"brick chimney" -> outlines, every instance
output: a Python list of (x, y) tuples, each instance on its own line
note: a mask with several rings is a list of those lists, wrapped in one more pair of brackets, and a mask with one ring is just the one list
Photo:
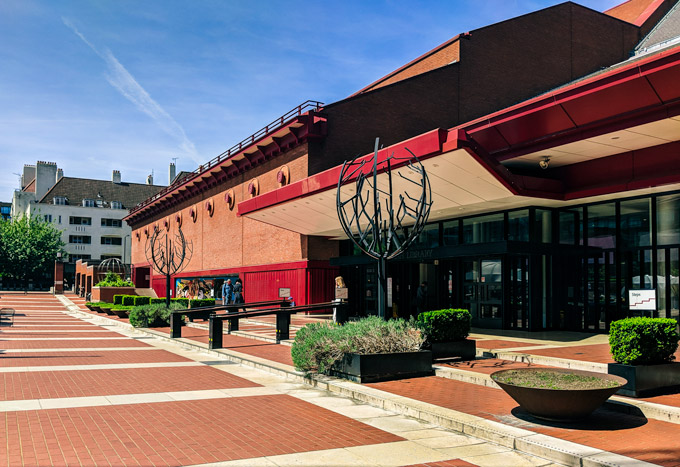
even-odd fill
[(119, 170), (113, 170), (112, 175), (112, 182), (118, 184), (122, 183), (121, 182), (121, 174)]

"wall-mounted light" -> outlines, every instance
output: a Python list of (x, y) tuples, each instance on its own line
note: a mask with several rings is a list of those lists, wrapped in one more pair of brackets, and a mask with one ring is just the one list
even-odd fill
[(544, 156), (539, 162), (539, 164), (540, 168), (545, 170), (546, 169), (548, 168), (550, 160), (550, 157), (548, 156)]

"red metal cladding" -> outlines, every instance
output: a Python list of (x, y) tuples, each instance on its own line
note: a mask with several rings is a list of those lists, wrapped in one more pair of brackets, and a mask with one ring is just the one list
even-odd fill
[(292, 269), (289, 270), (250, 272), (244, 274), (244, 289), (246, 302), (258, 301), (275, 300), (279, 298), (279, 288), (290, 288), (290, 294), (298, 305), (306, 304), (305, 269)]
[(656, 105), (662, 104), (653, 89), (645, 78), (640, 77), (635, 79), (597, 90), (596, 92), (591, 92), (561, 103), (562, 106), (575, 123), (580, 126), (616, 115)]
[(660, 98), (665, 102), (669, 102), (680, 97), (680, 66), (674, 66), (665, 68), (654, 73), (651, 73), (645, 76), (649, 81)]
[(549, 134), (557, 133), (569, 129), (574, 128), (574, 124), (561, 107), (557, 106), (553, 106), (534, 112), (525, 115), (523, 118), (513, 119), (507, 122), (497, 125), (497, 129), (503, 137), (511, 146)]

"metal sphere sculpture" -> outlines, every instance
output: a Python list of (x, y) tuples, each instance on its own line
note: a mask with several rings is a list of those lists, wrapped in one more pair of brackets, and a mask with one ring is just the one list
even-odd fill
[[(378, 262), (378, 315), (384, 318), (386, 307), (386, 262), (404, 252), (419, 236), (428, 220), (432, 204), (431, 187), (426, 171), (419, 159), (409, 149), (405, 148), (407, 155), (397, 156), (393, 153), (379, 160), (379, 139), (376, 138), (373, 158), (358, 157), (343, 164), (338, 182), (336, 203), (339, 220), (345, 233), (361, 251)], [(404, 180), (414, 196), (405, 191), (395, 194), (392, 173), (396, 169), (400, 182)], [(356, 189), (350, 194), (343, 194), (342, 187), (353, 182)], [(378, 180), (380, 174), (386, 174), (386, 183)]]
[(193, 246), (191, 241), (186, 239), (180, 227), (177, 227), (177, 233), (173, 235), (171, 232), (165, 229), (154, 228), (152, 235), (147, 240), (145, 250), (147, 260), (152, 266), (155, 271), (166, 276), (166, 307), (170, 305), (170, 279), (172, 275), (180, 272), (189, 264), (193, 251)]
[(129, 277), (129, 270), (127, 265), (123, 263), (120, 259), (116, 258), (109, 258), (104, 260), (96, 267), (97, 275), (97, 282), (101, 280), (105, 277), (108, 272), (112, 272), (116, 274), (125, 280)]

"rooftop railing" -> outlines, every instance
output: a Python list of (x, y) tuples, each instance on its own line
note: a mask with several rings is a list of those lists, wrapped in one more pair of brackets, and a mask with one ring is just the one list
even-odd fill
[(276, 129), (281, 127), (293, 119), (307, 112), (320, 110), (324, 104), (322, 102), (307, 100), (259, 130), (204, 164), (200, 165), (197, 169), (176, 180), (169, 186), (164, 188), (153, 196), (138, 204), (130, 210), (131, 214), (152, 203), (177, 187), (243, 150), (254, 143), (267, 135)]

